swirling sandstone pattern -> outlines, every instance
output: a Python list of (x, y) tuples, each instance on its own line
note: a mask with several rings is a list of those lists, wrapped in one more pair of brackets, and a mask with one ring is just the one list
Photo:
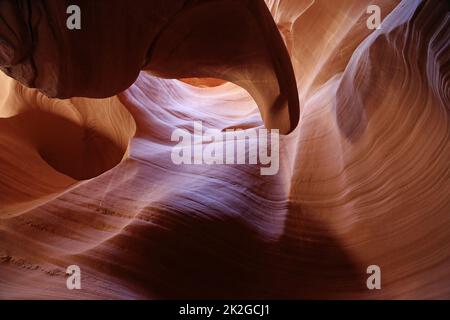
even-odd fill
[(267, 7), (262, 0), (152, 0), (136, 0), (132, 5), (122, 0), (81, 0), (77, 2), (83, 9), (83, 27), (75, 32), (66, 28), (66, 9), (72, 2), (68, 0), (44, 0), (38, 1), (16, 0), (4, 0), (0, 3), (2, 28), (0, 35), (0, 67), (6, 73), (29, 87), (35, 87), (48, 96), (56, 98), (85, 97), (101, 98), (111, 96), (129, 87), (136, 79), (140, 70), (144, 68), (161, 77), (170, 78), (197, 77), (215, 77), (236, 83), (248, 91), (259, 106), (266, 127), (279, 129), (284, 133), (290, 133), (298, 124), (299, 116), (298, 96), (293, 69), (285, 46)]
[[(69, 48), (74, 55), (66, 57), (72, 72), (65, 74), (40, 65), (54, 76), (42, 72), (38, 62), (44, 59), (54, 67), (59, 58), (48, 53), (48, 48), (61, 42), (49, 40), (34, 50), (35, 82), (27, 81), (26, 48), (1, 25), (0, 36), (3, 40), (0, 60), (4, 70), (24, 84), (0, 74), (0, 298), (436, 298), (450, 298), (450, 161), (449, 6), (446, 1), (266, 0), (267, 5), (283, 37), (295, 70), (298, 93), (293, 99), (292, 79), (277, 76), (281, 69), (289, 72), (289, 63), (276, 67), (261, 39), (252, 44), (257, 53), (249, 60), (240, 60), (234, 73), (223, 72), (223, 59), (240, 52), (205, 48), (204, 54), (195, 50), (209, 34), (202, 34), (202, 28), (217, 28), (228, 20), (204, 19), (191, 26), (188, 22), (205, 10), (204, 1), (171, 2), (175, 7), (142, 4), (140, 15), (157, 12), (162, 25), (178, 11), (177, 19), (161, 33), (160, 26), (144, 28), (146, 32), (104, 53), (96, 47)], [(193, 120), (201, 120), (207, 128), (260, 127), (264, 124), (295, 131), (281, 138), (281, 164), (278, 176), (260, 176), (257, 165), (177, 166), (170, 161), (171, 133), (176, 128), (191, 129)], [(82, 290), (69, 291), (65, 285), (65, 269), (74, 263), (82, 267)], [(382, 268), (382, 290), (369, 291), (366, 287), (366, 267), (375, 263)], [(381, 30), (370, 31), (366, 26), (367, 5), (380, 5), (384, 18)], [(300, 121), (295, 128), (295, 112), (265, 115), (266, 110), (277, 110), (275, 99), (287, 99), (289, 110), (300, 103)], [(217, 6), (234, 12), (243, 21), (249, 21), (235, 1), (218, 1)], [(204, 77), (221, 78), (236, 84), (194, 79), (182, 81), (158, 78), (153, 75), (169, 78)], [(164, 50), (179, 43), (190, 56), (167, 55)], [(96, 76), (86, 81), (86, 60), (76, 60), (81, 56), (95, 64)], [(88, 98), (53, 99), (23, 85), (37, 87), (48, 95), (63, 97), (84, 96)], [(0, 17), (12, 7), (0, 0)], [(149, 47), (155, 34), (160, 34), (148, 59)], [(14, 36), (26, 37), (28, 33), (17, 26), (11, 30), (22, 30)], [(189, 39), (188, 25), (200, 36)], [(27, 15), (16, 12), (18, 26)], [(262, 13), (255, 21), (270, 21)], [(51, 4), (45, 10), (60, 10)], [(144, 64), (148, 70), (137, 74)], [(123, 46), (131, 49), (124, 55)]]

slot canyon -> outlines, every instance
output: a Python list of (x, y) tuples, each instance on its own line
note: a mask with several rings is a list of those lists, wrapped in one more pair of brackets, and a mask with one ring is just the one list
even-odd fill
[[(131, 1), (107, 0), (0, 0), (0, 299), (450, 299), (450, 4), (444, 0), (137, 0)], [(279, 168), (275, 175), (260, 175), (261, 163), (183, 164), (172, 162), (173, 132), (179, 128), (193, 134), (193, 122), (200, 121), (204, 130), (277, 130), (279, 134)], [(73, 264), (81, 269), (81, 290), (66, 289), (66, 269)], [(369, 290), (366, 284), (368, 266), (377, 265), (381, 271), (381, 290)], [(368, 5), (380, 7), (382, 25), (372, 30), (367, 26)], [(80, 8), (80, 28), (69, 29), (67, 8), (74, 3)], [(247, 140), (249, 150), (258, 150), (258, 140)]]

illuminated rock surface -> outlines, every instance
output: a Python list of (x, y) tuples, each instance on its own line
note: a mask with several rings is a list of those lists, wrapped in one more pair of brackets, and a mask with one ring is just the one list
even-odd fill
[[(27, 69), (26, 30), (21, 28), (25, 13), (13, 12), (18, 20), (0, 19), (0, 66), (25, 85), (39, 88), (48, 95), (62, 97), (85, 96), (63, 100), (51, 99), (0, 73), (0, 298), (450, 298), (450, 157), (449, 8), (445, 1), (359, 1), (267, 0), (267, 4), (289, 50), (297, 81), (298, 96), (294, 97), (288, 59), (281, 58), (281, 67), (274, 67), (272, 54), (283, 57), (283, 47), (265, 47), (268, 41), (276, 44), (277, 32), (271, 32), (268, 16), (243, 9), (233, 1), (224, 1), (208, 12), (229, 10), (236, 21), (206, 18), (203, 1), (174, 1), (171, 8), (144, 0), (138, 10), (113, 5), (116, 11), (85, 17), (82, 33), (66, 41), (41, 22), (38, 32), (42, 41), (33, 51), (34, 69)], [(267, 126), (293, 132), (281, 138), (281, 162), (278, 176), (261, 176), (257, 165), (213, 165), (175, 166), (171, 161), (171, 134), (175, 128), (192, 128), (192, 121), (202, 121), (207, 128), (249, 128)], [(111, 26), (135, 35), (122, 43), (112, 29), (92, 31), (107, 15), (114, 21), (124, 13), (137, 20), (151, 12), (159, 12), (148, 25), (139, 25), (129, 20)], [(220, 33), (214, 46), (207, 30), (221, 27), (221, 23), (244, 24), (239, 39)], [(65, 269), (74, 263), (82, 269), (82, 290), (67, 290)], [(373, 31), (366, 26), (368, 4), (379, 4), (384, 18), (381, 29)], [(382, 271), (382, 290), (368, 291), (366, 267), (379, 264)], [(62, 9), (58, 30), (65, 29), (65, 1), (59, 1), (60, 5), (48, 5), (41, 14)], [(0, 17), (10, 16), (14, 9), (2, 0)], [(22, 34), (8, 33), (4, 21), (11, 25)], [(295, 112), (300, 100), (300, 122), (296, 125)], [(193, 78), (182, 81), (154, 77)], [(284, 101), (279, 114), (276, 100)], [(190, 27), (198, 37), (189, 38)], [(206, 78), (220, 78), (236, 84)], [(249, 48), (241, 47), (252, 38)], [(233, 54), (236, 64), (229, 66)], [(163, 28), (169, 18), (174, 22)]]

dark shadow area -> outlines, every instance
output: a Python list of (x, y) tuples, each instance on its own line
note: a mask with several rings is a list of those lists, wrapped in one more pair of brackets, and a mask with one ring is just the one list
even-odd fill
[(33, 146), (44, 160), (56, 170), (77, 180), (83, 180), (93, 178), (109, 170), (118, 164), (122, 159), (126, 150), (101, 133), (92, 128), (82, 126), (60, 116), (40, 110), (31, 110), (13, 117), (0, 120), (7, 123), (12, 128), (17, 128), (17, 132)]
[(284, 235), (277, 241), (269, 241), (264, 239), (251, 227), (239, 219), (231, 218), (212, 219), (194, 212), (185, 211), (181, 213), (159, 212), (152, 225), (134, 224), (128, 227), (126, 232), (113, 239), (113, 246), (127, 249), (107, 257), (103, 261), (114, 261), (114, 265), (106, 268), (115, 276), (136, 284), (145, 291), (144, 295), (150, 298), (175, 299), (267, 299), (332, 298), (350, 294), (365, 289), (365, 270), (358, 267), (344, 249), (330, 234), (326, 229), (312, 221), (302, 222), (304, 228), (300, 227), (300, 217), (293, 213), (289, 214)]

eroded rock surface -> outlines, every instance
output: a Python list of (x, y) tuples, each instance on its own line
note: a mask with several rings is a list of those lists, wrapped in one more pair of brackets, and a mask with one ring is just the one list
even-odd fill
[[(35, 86), (62, 97), (76, 91), (85, 96), (107, 95), (125, 90), (113, 97), (97, 100), (88, 98), (52, 99), (2, 74), (0, 78), (0, 298), (442, 298), (450, 298), (450, 195), (449, 7), (446, 1), (269, 0), (265, 1), (282, 35), (294, 67), (301, 110), (300, 121), (293, 132), (281, 138), (279, 175), (261, 176), (256, 165), (209, 165), (177, 166), (170, 161), (172, 131), (176, 128), (192, 128), (192, 121), (202, 121), (206, 128), (262, 128), (265, 111), (280, 89), (290, 100), (290, 80), (282, 81), (269, 63), (274, 48), (264, 49), (266, 31), (250, 36), (267, 17), (256, 10), (243, 10), (237, 1), (215, 1), (211, 16), (204, 16), (206, 1), (176, 2), (139, 1), (139, 10), (131, 13), (132, 7), (112, 6), (113, 21), (122, 17), (146, 17), (157, 8), (155, 28), (146, 28), (147, 36), (126, 18), (117, 30), (129, 30), (131, 38), (125, 43), (104, 25), (96, 25), (88, 13), (83, 27), (100, 27), (99, 32), (52, 36), (46, 19), (30, 19), (44, 36), (42, 47), (34, 48), (33, 60), (49, 62), (53, 67), (38, 65)], [(1, 65), (22, 66), (8, 72), (26, 85), (26, 65), (28, 32), (21, 27), (27, 14), (11, 7), (12, 1), (0, 1), (0, 14), (15, 31), (11, 33), (1, 18), (0, 36), (10, 44), (10, 50), (2, 44)], [(211, 32), (225, 23), (218, 12), (225, 12), (246, 25), (237, 36), (234, 23), (230, 25), (233, 35), (219, 29), (220, 38), (259, 49), (248, 51), (257, 68), (241, 55), (246, 47), (211, 46)], [(65, 269), (74, 263), (82, 269), (82, 291), (65, 289)], [(380, 30), (367, 29), (367, 6), (374, 4), (380, 6), (384, 19)], [(382, 271), (382, 290), (367, 290), (367, 266), (378, 265)], [(241, 86), (197, 78), (220, 76)], [(239, 68), (224, 69), (234, 54)], [(76, 43), (83, 43), (89, 37), (92, 47), (76, 47)], [(54, 1), (28, 1), (38, 7)], [(60, 5), (45, 9), (65, 11), (64, 1)], [(160, 77), (192, 78), (183, 82)], [(63, 33), (63, 14), (56, 29)], [(79, 1), (83, 6), (103, 1)], [(283, 120), (289, 130), (292, 124), (289, 117)], [(65, 64), (71, 73), (60, 72)], [(162, 49), (173, 48), (173, 54)]]

